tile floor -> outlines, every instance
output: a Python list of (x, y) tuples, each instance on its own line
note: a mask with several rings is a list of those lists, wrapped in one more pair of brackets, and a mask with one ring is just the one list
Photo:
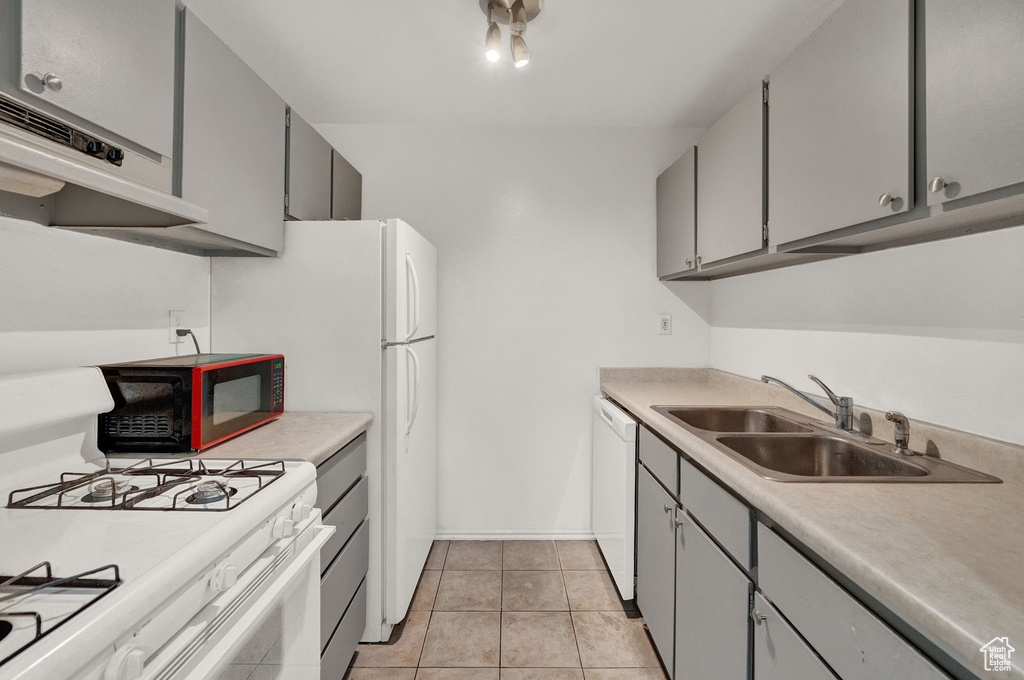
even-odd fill
[(391, 640), (384, 644), (360, 644), (347, 677), (351, 680), (666, 680), (641, 618), (618, 595), (594, 541), (440, 541), (433, 545), (406, 620), (394, 629)]

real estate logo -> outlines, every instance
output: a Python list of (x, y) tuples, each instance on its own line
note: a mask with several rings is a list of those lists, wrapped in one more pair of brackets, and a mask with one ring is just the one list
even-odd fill
[(987, 671), (1011, 671), (1011, 666), (1010, 661), (1012, 653), (1016, 650), (1008, 643), (1008, 637), (997, 637), (992, 640), (979, 649), (984, 655), (984, 669)]

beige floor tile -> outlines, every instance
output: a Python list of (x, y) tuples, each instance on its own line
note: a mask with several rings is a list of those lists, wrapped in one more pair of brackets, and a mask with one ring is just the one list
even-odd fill
[(668, 676), (665, 674), (664, 670), (660, 668), (639, 668), (617, 669), (586, 669), (584, 670), (586, 680), (668, 680)]
[(572, 621), (568, 612), (503, 612), (501, 630), (501, 667), (557, 668), (564, 667), (580, 667), (580, 661), (573, 630)]
[(553, 541), (503, 541), (503, 570), (556, 570), (560, 569), (557, 553)]
[(502, 582), (502, 571), (458, 571), (446, 570), (441, 573), (440, 582), (434, 604), (434, 611), (497, 611), (501, 609)]
[(382, 668), (395, 667), (417, 667), (431, 613), (424, 611), (412, 611), (408, 615), (404, 621), (393, 629), (391, 638), (387, 643), (373, 644), (359, 644), (353, 666)]
[(566, 570), (598, 570), (607, 571), (596, 541), (555, 541), (561, 569)]
[(424, 610), (428, 611), (433, 609), (438, 587), (442, 572), (438, 570), (425, 570), (422, 573), (410, 606), (410, 611)]
[(502, 570), (502, 543), (498, 541), (452, 541), (449, 546), (444, 566), (444, 570)]
[(567, 611), (569, 607), (561, 571), (504, 571), (502, 583), (502, 609), (508, 611)]
[(659, 667), (660, 663), (646, 632), (641, 618), (632, 619), (622, 612), (573, 612), (572, 617), (583, 668), (622, 668)]
[(429, 552), (424, 569), (429, 570), (439, 570), (443, 569), (446, 556), (449, 546), (449, 541), (434, 541)]
[(417, 671), (415, 668), (352, 668), (346, 680), (415, 680)]
[(583, 669), (573, 668), (501, 668), (501, 680), (584, 680)]
[(435, 611), (432, 615), (420, 661), (420, 666), (433, 668), (446, 667), (467, 667), (474, 668), (498, 666), (500, 642), (500, 614), (496, 612), (439, 612)]
[(420, 668), (416, 676), (416, 680), (499, 680), (499, 668)]
[(632, 603), (622, 603), (608, 571), (563, 571), (565, 585), (571, 609), (576, 610), (586, 611), (605, 610), (623, 611), (636, 609)]

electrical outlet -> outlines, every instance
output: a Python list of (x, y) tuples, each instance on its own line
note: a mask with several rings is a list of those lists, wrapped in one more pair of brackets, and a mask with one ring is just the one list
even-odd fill
[(670, 335), (672, 332), (672, 324), (671, 315), (663, 314), (658, 316), (658, 327), (660, 335)]
[(169, 342), (172, 344), (178, 344), (185, 341), (187, 338), (177, 336), (176, 330), (180, 328), (185, 328), (185, 310), (169, 310)]

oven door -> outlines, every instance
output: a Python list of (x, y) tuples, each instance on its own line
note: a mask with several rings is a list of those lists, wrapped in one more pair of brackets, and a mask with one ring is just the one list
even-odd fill
[(318, 511), (315, 521), (286, 548), (269, 550), (239, 577), (237, 584), (211, 602), (193, 618), (189, 625), (147, 662), (143, 679), (148, 680), (235, 680), (239, 678), (265, 677), (256, 673), (260, 671), (268, 677), (301, 680), (319, 680), (320, 656), (320, 549), (335, 531), (334, 527), (321, 525)]
[(279, 396), (281, 388), (278, 383), (283, 372), (283, 359), (263, 357), (257, 359), (231, 364), (196, 368), (193, 380), (193, 404), (192, 449), (201, 450), (230, 437), (252, 428), (278, 415), (283, 409)]

